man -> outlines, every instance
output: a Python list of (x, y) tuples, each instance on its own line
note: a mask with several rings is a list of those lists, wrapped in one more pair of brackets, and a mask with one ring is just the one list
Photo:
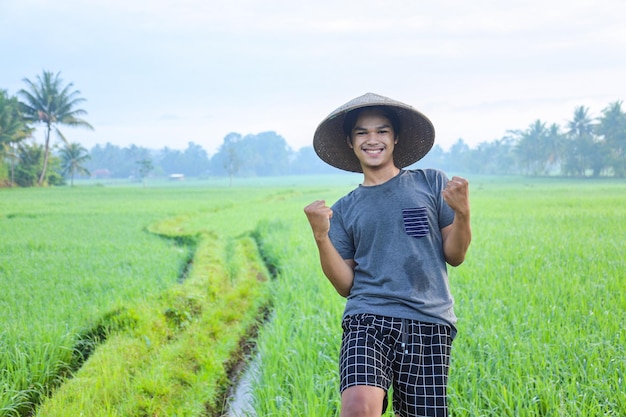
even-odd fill
[(447, 416), (447, 379), (451, 344), (456, 332), (452, 298), (449, 288), (446, 263), (456, 267), (463, 262), (471, 240), (468, 182), (460, 177), (447, 178), (441, 171), (402, 169), (422, 158), (434, 144), (434, 127), (425, 116), (409, 105), (368, 92), (333, 111), (318, 127), (314, 136), (314, 148), (322, 160), (340, 169), (363, 173), (363, 183), (329, 208), (323, 199), (314, 202), (304, 208), (317, 245), (323, 272), (339, 294), (347, 298), (342, 324), (343, 332), (340, 360), (341, 417), (379, 416), (386, 411), (388, 389), (393, 387), (393, 407), (397, 416)]

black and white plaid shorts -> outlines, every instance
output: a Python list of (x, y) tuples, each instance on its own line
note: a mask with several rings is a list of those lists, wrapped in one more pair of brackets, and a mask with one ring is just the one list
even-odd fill
[[(448, 416), (447, 383), (452, 339), (450, 326), (446, 325), (366, 314), (359, 314), (345, 317), (342, 323), (343, 333), (340, 357), (340, 392), (349, 387), (359, 385), (375, 386), (387, 391), (393, 386), (393, 407), (396, 414), (403, 417), (416, 416)], [(387, 403), (385, 395), (384, 409)]]

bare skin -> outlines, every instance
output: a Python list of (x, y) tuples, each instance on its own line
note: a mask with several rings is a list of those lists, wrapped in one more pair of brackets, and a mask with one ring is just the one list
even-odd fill
[[(393, 152), (397, 139), (389, 120), (377, 111), (365, 111), (361, 113), (347, 141), (360, 161), (364, 176), (363, 186), (369, 186), (382, 184), (399, 174), (400, 170), (394, 165)], [(323, 272), (340, 295), (346, 298), (349, 294), (353, 283), (355, 262), (351, 259), (343, 259), (330, 240), (328, 235), (332, 210), (324, 200), (317, 200), (303, 208), (310, 224), (319, 253)], [(444, 200), (456, 213), (452, 224), (441, 229), (444, 255), (447, 263), (453, 266), (458, 266), (464, 261), (471, 239), (469, 195), (469, 186), (467, 180), (456, 176), (451, 178), (442, 193)], [(340, 417), (372, 417), (381, 415), (385, 391), (381, 388), (369, 386), (354, 386), (344, 390), (341, 399), (342, 404)]]

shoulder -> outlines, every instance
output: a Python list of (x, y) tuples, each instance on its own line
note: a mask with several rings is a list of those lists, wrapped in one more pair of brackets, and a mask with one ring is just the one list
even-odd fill
[(413, 181), (419, 181), (424, 182), (432, 186), (437, 187), (443, 185), (448, 182), (448, 178), (446, 174), (442, 171), (438, 169), (414, 169), (410, 170), (405, 170), (405, 175)]
[(447, 180), (447, 176), (442, 170), (431, 168), (426, 168), (424, 169), (415, 169), (405, 170), (405, 174), (415, 177), (420, 177), (426, 179), (431, 179), (442, 178)]
[(355, 198), (355, 193), (356, 193), (358, 189), (356, 189), (351, 191), (345, 195), (339, 198), (331, 207), (334, 211), (340, 211), (343, 207), (348, 206), (353, 203), (353, 202)]
[(442, 171), (438, 169), (415, 169), (411, 170), (405, 170), (406, 176), (412, 183), (426, 187), (434, 194), (438, 195), (445, 187), (448, 181), (447, 175)]

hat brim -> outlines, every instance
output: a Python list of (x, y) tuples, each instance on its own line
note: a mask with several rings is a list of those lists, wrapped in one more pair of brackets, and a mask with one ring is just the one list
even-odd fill
[(398, 141), (394, 148), (394, 163), (399, 168), (404, 168), (422, 159), (430, 150), (434, 143), (435, 133), (433, 124), (425, 115), (408, 105), (386, 97), (371, 93), (367, 93), (350, 101), (332, 112), (329, 116), (322, 121), (315, 131), (313, 142), (314, 150), (323, 161), (334, 167), (351, 172), (363, 172), (360, 162), (353, 151), (348, 145), (343, 129), (343, 122), (346, 114), (352, 110), (365, 107), (378, 106), (387, 106), (392, 108), (400, 119), (401, 127), (398, 137)]

